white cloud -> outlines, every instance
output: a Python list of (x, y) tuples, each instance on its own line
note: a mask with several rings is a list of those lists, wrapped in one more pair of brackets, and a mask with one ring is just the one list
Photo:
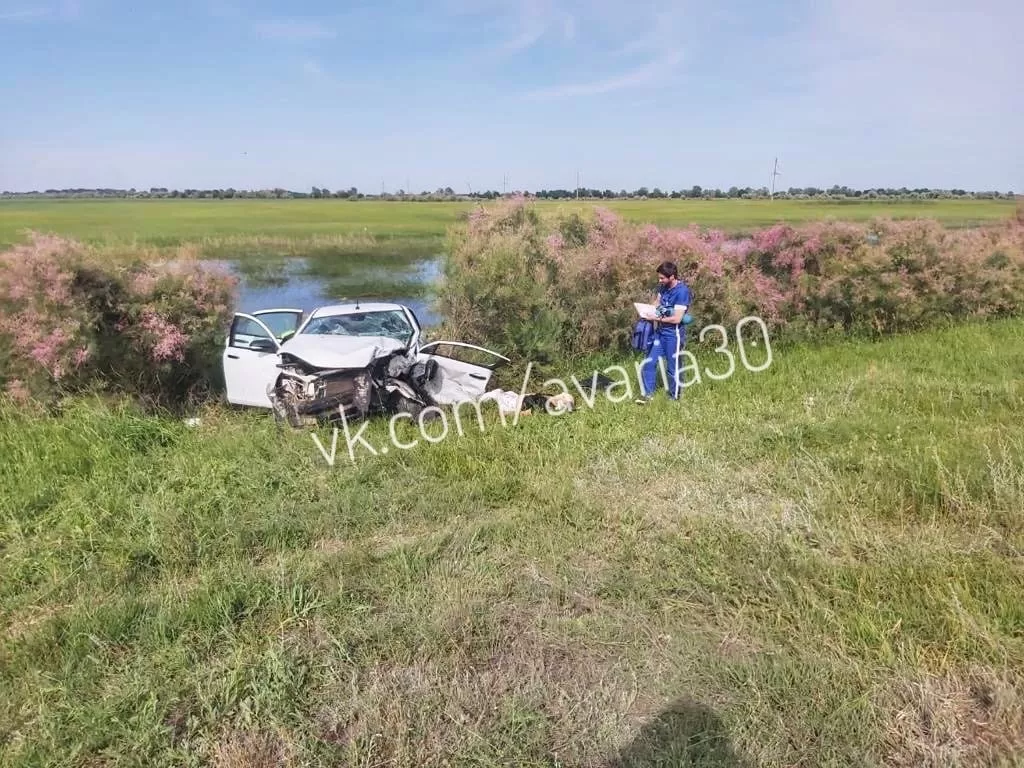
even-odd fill
[(525, 28), (517, 34), (501, 43), (499, 43), (496, 49), (498, 53), (516, 53), (530, 48), (540, 40), (547, 31), (546, 25), (542, 23), (536, 23), (531, 27)]
[(35, 19), (48, 17), (51, 13), (51, 8), (36, 7), (34, 8), (25, 8), (12, 11), (0, 12), (0, 21), (26, 21)]
[(208, 13), (213, 17), (224, 19), (238, 19), (243, 17), (243, 13), (234, 3), (227, 0), (214, 0), (207, 8)]
[(585, 22), (594, 10), (593, 4), (579, 0), (442, 0), (440, 6), (442, 13), (458, 17), (470, 17), (481, 22), (478, 29), (490, 39), (480, 46), (491, 55), (509, 55), (526, 51), (543, 42), (571, 44), (577, 40), (581, 22)]
[(280, 20), (257, 22), (253, 24), (255, 31), (263, 38), (293, 42), (300, 42), (319, 39), (333, 38), (336, 33), (331, 27), (320, 22), (293, 20)]
[(64, 1), (54, 5), (24, 7), (6, 11), (0, 10), (0, 22), (27, 22), (41, 20), (68, 20), (78, 18), (81, 14), (81, 3), (77, 0), (62, 0)]
[(303, 72), (309, 76), (315, 78), (322, 78), (326, 75), (323, 69), (315, 60), (307, 59), (303, 61), (302, 66)]
[(572, 14), (566, 13), (563, 17), (562, 24), (563, 34), (566, 41), (571, 41), (575, 38), (576, 32), (576, 18)]
[(1024, 116), (1024, 97), (1019, 85), (1019, 68), (1016, 64), (1017, 35), (1024, 26), (1024, 6), (1008, 3), (953, 7), (948, 4), (909, 0), (896, 6), (881, 0), (863, 0), (856, 4), (835, 0), (819, 5), (803, 41), (808, 71), (806, 99), (844, 115), (858, 114), (923, 128), (948, 129), (952, 123), (970, 126), (999, 117), (1019, 123)]
[(521, 0), (512, 5), (511, 20), (508, 25), (514, 27), (514, 31), (504, 41), (497, 44), (496, 52), (506, 54), (517, 53), (531, 48), (556, 27), (554, 26), (560, 21), (557, 11), (549, 0)]
[(346, 80), (340, 77), (322, 64), (319, 60), (308, 57), (298, 62), (297, 66), (303, 77), (325, 98), (339, 98), (354, 99), (377, 93), (383, 87), (381, 83), (369, 77), (361, 77), (357, 80)]
[(565, 83), (532, 91), (526, 94), (526, 99), (537, 100), (561, 99), (569, 97), (601, 94), (624, 89), (644, 86), (659, 82), (673, 74), (674, 67), (682, 61), (683, 55), (680, 50), (663, 55), (643, 66), (593, 81), (570, 83)]
[(832, 181), (864, 186), (889, 183), (912, 186), (1019, 187), (1024, 158), (1018, 137), (1024, 129), (1024, 91), (1020, 90), (1016, 35), (1024, 26), (1024, 7), (1014, 0), (991, 0), (975, 5), (955, 5), (947, 0), (860, 0), (856, 3), (823, 0), (788, 30), (773, 48), (780, 55), (756, 76), (764, 92), (748, 106), (751, 113), (771, 115), (760, 135), (763, 142), (769, 135), (804, 184), (829, 181), (816, 175), (827, 173)]
[[(491, 43), (477, 52), (481, 60), (499, 61), (505, 57), (539, 49), (550, 55), (546, 70), (551, 81), (523, 94), (529, 100), (544, 100), (600, 94), (648, 85), (672, 76), (685, 48), (686, 34), (692, 34), (695, 13), (707, 13), (698, 8), (692, 11), (677, 0), (636, 0), (628, 6), (614, 0), (483, 0), (470, 4), (464, 0), (447, 0), (447, 11), (460, 15), (471, 15), (482, 20), (483, 27), (495, 30)], [(620, 64), (619, 70), (603, 77), (580, 79), (580, 61), (608, 64), (614, 58), (633, 60), (633, 64)]]

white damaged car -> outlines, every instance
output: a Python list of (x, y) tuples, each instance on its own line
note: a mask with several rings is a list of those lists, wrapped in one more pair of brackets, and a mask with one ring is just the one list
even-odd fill
[(227, 401), (234, 405), (271, 409), (277, 418), (298, 427), (306, 421), (343, 415), (347, 420), (362, 419), (374, 413), (409, 413), (415, 417), (426, 407), (451, 405), (480, 398), (486, 391), (496, 368), (510, 359), (494, 351), (454, 340), (424, 343), (422, 327), (412, 309), (402, 304), (377, 302), (321, 306), (307, 315), (302, 309), (271, 309), (234, 315), (223, 353), (223, 372)]

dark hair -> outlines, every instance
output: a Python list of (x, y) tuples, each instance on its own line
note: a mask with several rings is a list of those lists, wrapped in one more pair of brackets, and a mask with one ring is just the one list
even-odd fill
[(670, 261), (664, 261), (657, 268), (657, 273), (666, 277), (678, 277), (678, 272), (676, 264)]

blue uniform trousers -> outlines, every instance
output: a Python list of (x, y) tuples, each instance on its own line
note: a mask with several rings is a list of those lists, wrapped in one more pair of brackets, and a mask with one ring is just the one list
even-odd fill
[(641, 366), (641, 372), (644, 396), (650, 397), (656, 389), (659, 363), (663, 358), (665, 362), (664, 368), (667, 381), (667, 394), (674, 401), (681, 396), (683, 388), (679, 373), (681, 352), (685, 345), (685, 333), (679, 325), (666, 325), (655, 331), (653, 344)]

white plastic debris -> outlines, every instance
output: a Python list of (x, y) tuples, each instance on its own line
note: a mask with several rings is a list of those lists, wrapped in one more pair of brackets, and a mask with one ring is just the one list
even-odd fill
[(514, 415), (522, 410), (520, 398), (516, 392), (499, 389), (495, 389), (486, 393), (479, 398), (480, 403), (490, 400), (495, 401), (498, 405), (499, 409), (502, 413)]
[(547, 406), (550, 412), (559, 413), (572, 412), (574, 409), (575, 401), (571, 394), (565, 392), (550, 396), (547, 400)]

